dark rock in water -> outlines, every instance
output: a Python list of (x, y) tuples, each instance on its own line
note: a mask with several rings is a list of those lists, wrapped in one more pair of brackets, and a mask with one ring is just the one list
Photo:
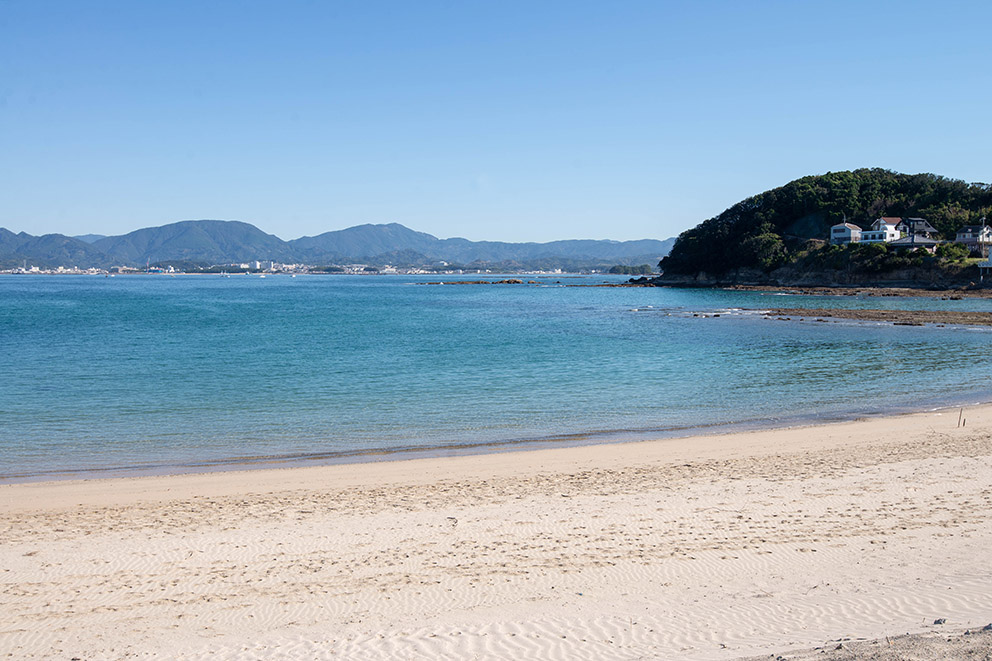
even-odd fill
[(984, 311), (924, 310), (847, 309), (824, 309), (778, 308), (764, 311), (765, 316), (812, 316), (830, 319), (848, 319), (862, 321), (876, 321), (887, 322), (902, 326), (921, 326), (931, 323), (992, 326), (992, 313)]

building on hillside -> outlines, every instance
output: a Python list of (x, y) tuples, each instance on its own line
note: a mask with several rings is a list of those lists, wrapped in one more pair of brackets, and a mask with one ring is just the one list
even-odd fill
[(902, 218), (900, 222), (896, 225), (896, 229), (900, 232), (903, 237), (916, 236), (924, 236), (933, 239), (937, 238), (939, 233), (929, 222), (921, 218)]
[(856, 225), (850, 223), (844, 222), (831, 227), (830, 232), (830, 243), (834, 245), (844, 245), (850, 243), (857, 243), (861, 241), (862, 232), (861, 228)]
[(883, 217), (875, 220), (872, 224), (870, 230), (863, 231), (861, 235), (861, 243), (888, 243), (900, 238), (900, 232), (896, 228), (903, 218), (893, 217)]
[(980, 281), (984, 281), (984, 277), (989, 273), (992, 272), (992, 256), (984, 261), (979, 262), (975, 265), (979, 268), (980, 276)]
[(911, 234), (889, 242), (889, 245), (896, 249), (905, 249), (910, 250), (922, 248), (933, 254), (939, 241), (923, 234)]
[(957, 231), (955, 242), (962, 244), (969, 248), (972, 252), (980, 254), (983, 257), (988, 257), (992, 243), (992, 227), (983, 224), (965, 226)]

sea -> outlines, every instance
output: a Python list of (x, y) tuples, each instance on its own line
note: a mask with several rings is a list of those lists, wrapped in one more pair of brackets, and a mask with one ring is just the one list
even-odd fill
[(452, 284), (452, 280), (499, 280), (507, 276), (179, 275), (150, 274), (119, 276), (0, 276), (0, 482), (169, 473), (362, 461), (636, 440), (847, 419), (992, 401), (991, 329), (965, 326), (907, 326), (855, 321), (776, 320), (754, 311), (778, 307), (992, 310), (992, 300), (913, 297), (819, 296), (700, 289), (608, 287), (627, 278), (596, 275), (515, 276), (525, 284)]

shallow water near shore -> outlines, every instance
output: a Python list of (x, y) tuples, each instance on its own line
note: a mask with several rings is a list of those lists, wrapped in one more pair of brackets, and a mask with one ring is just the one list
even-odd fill
[(0, 481), (201, 470), (237, 464), (349, 460), (496, 447), (532, 447), (531, 442), (573, 443), (682, 435), (692, 430), (765, 426), (966, 404), (992, 399), (992, 368), (987, 353), (992, 330), (963, 327), (896, 327), (887, 323), (782, 323), (738, 310), (778, 307), (992, 310), (992, 300), (973, 299), (810, 297), (698, 289), (570, 287), (625, 280), (606, 277), (532, 277), (539, 285), (424, 285), (439, 277), (245, 276), (9, 277), (0, 279)]

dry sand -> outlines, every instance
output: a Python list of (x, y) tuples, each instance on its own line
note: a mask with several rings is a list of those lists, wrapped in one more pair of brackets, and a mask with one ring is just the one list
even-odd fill
[(163, 477), (4, 485), (0, 495), (0, 658), (363, 659), (401, 658), (724, 659), (768, 654), (923, 632), (923, 640), (951, 646), (935, 633), (980, 629), (992, 619), (992, 406), (966, 409), (967, 426), (959, 427), (957, 410), (800, 428), (615, 445), (339, 466)]

